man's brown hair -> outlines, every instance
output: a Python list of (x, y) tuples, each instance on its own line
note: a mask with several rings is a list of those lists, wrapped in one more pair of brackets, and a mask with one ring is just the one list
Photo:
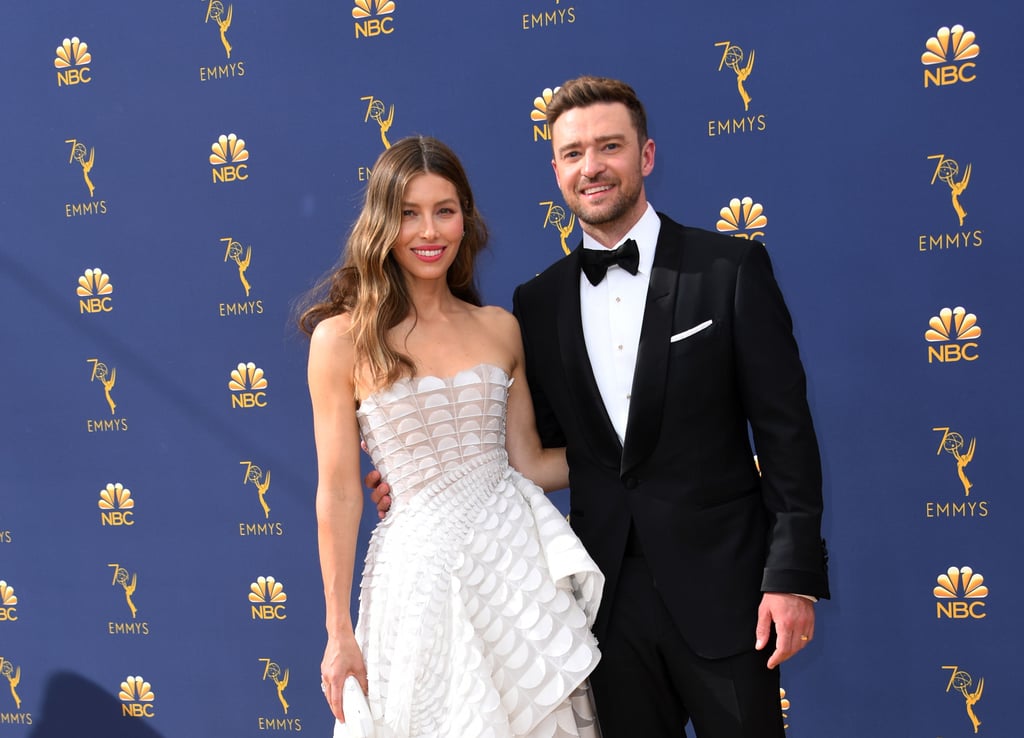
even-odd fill
[(547, 107), (546, 118), (549, 128), (553, 127), (556, 120), (563, 114), (572, 109), (586, 107), (600, 103), (622, 103), (628, 110), (642, 145), (648, 139), (646, 114), (643, 106), (632, 87), (622, 81), (609, 78), (590, 76), (585, 75), (566, 81), (558, 90)]

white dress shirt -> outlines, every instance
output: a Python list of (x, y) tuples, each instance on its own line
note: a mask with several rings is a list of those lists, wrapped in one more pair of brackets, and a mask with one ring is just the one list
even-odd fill
[[(580, 299), (584, 339), (590, 361), (604, 405), (620, 442), (624, 442), (641, 328), (657, 240), (660, 229), (660, 220), (649, 202), (646, 212), (621, 241), (631, 238), (636, 241), (640, 255), (638, 273), (633, 275), (616, 265), (609, 267), (605, 278), (594, 286), (581, 274), (580, 279)], [(607, 250), (584, 232), (583, 247), (588, 249)]]

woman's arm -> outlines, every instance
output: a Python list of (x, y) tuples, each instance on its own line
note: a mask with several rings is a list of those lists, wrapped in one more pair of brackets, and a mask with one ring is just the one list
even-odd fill
[(509, 313), (501, 311), (500, 333), (513, 357), (512, 374), (513, 382), (509, 390), (506, 429), (506, 447), (511, 465), (548, 493), (568, 486), (568, 471), (565, 448), (543, 448), (536, 426), (533, 406), (525, 368), (524, 352), (518, 321)]
[(356, 543), (363, 504), (360, 484), (359, 439), (352, 371), (354, 363), (354, 348), (349, 334), (350, 320), (346, 314), (323, 320), (316, 328), (311, 338), (308, 363), (308, 382), (312, 406), (318, 471), (316, 503), (319, 555), (325, 595), (327, 643), (321, 667), (324, 682), (328, 685), (325, 693), (336, 718), (344, 719), (341, 700), (344, 678), (353, 673), (366, 690), (365, 665), (355, 640), (350, 604), (354, 572)]

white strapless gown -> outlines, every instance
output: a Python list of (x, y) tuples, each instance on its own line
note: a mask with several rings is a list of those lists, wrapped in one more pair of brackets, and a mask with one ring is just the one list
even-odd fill
[(509, 466), (504, 444), (506, 401), (511, 380), (501, 368), (483, 364), (448, 378), (426, 377), (405, 379), (364, 399), (358, 412), (359, 425), (371, 458), (392, 488), (392, 508), (372, 534), (362, 577), (356, 637), (367, 665), (370, 705), (379, 738), (483, 738), (600, 736), (586, 680), (600, 658), (591, 630), (605, 580), (565, 520), (540, 489)]

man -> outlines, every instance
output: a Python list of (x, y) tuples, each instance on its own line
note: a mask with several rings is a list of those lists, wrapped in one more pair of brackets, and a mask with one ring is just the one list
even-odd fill
[[(515, 291), (513, 308), (520, 322), (539, 432), (546, 446), (566, 446), (570, 472), (570, 522), (607, 579), (595, 628), (603, 658), (591, 679), (604, 738), (679, 738), (689, 721), (700, 738), (776, 738), (784, 736), (776, 666), (806, 646), (814, 636), (814, 599), (828, 596), (825, 547), (819, 533), (822, 508), (820, 459), (806, 397), (805, 379), (787, 310), (762, 245), (680, 225), (653, 210), (645, 198), (644, 179), (654, 167), (655, 143), (648, 136), (644, 109), (631, 87), (617, 80), (584, 76), (564, 83), (548, 106), (555, 175), (564, 199), (583, 226), (582, 246)], [(760, 474), (755, 466), (750, 435), (760, 460)], [(373, 495), (378, 503), (388, 488), (382, 485)]]
[[(820, 458), (806, 398), (805, 379), (787, 310), (762, 244), (681, 226), (650, 208), (643, 185), (655, 162), (655, 142), (647, 136), (645, 112), (631, 87), (617, 80), (583, 77), (565, 82), (548, 106), (555, 175), (564, 199), (583, 227), (583, 245), (514, 292), (514, 311), (520, 320), (538, 426), (546, 446), (566, 445), (570, 470), (570, 521), (607, 579), (595, 630), (604, 656), (592, 679), (604, 738), (679, 736), (688, 720), (701, 738), (783, 736), (777, 665), (807, 645), (814, 635), (814, 599), (829, 596), (824, 545), (819, 533), (822, 508)], [(607, 262), (627, 239), (625, 265)], [(760, 463), (760, 477), (749, 444), (748, 423)]]

